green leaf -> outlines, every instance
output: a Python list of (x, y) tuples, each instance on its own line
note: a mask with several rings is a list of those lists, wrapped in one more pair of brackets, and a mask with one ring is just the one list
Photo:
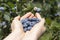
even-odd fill
[(4, 19), (10, 22), (10, 16), (6, 14), (4, 14)]

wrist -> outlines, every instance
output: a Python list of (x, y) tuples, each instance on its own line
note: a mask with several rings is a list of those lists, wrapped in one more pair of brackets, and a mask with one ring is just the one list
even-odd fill
[(18, 32), (23, 34), (25, 32), (20, 29), (16, 29), (13, 31)]

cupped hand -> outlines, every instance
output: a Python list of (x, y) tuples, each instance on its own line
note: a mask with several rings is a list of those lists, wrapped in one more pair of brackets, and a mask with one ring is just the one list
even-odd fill
[[(41, 17), (42, 16), (38, 13), (35, 14), (35, 16), (30, 12), (21, 17), (19, 16), (15, 17), (13, 21), (12, 22), (11, 26), (12, 32), (16, 30), (21, 32), (19, 33), (24, 35), (24, 37), (23, 35), (22, 40), (37, 40), (39, 36), (40, 36), (45, 32), (46, 28), (44, 27), (45, 19)], [(29, 31), (24, 32), (23, 27), (23, 26), (20, 20), (21, 20), (26, 18), (37, 18), (41, 21), (39, 23), (35, 24), (31, 30)]]
[(36, 40), (44, 33), (46, 29), (44, 25), (45, 21), (45, 19), (41, 17), (42, 16), (38, 13), (36, 13), (35, 16), (31, 16), (30, 18), (37, 18), (41, 21), (39, 23), (35, 24), (31, 30), (26, 32), (24, 38), (23, 36), (23, 40)]

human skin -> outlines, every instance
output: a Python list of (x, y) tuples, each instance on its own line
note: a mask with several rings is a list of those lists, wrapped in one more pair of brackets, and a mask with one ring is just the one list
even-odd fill
[[(45, 19), (41, 17), (42, 16), (38, 13), (35, 14), (35, 16), (30, 12), (26, 13), (24, 16), (20, 17), (20, 16), (15, 17), (11, 24), (11, 28), (12, 32), (5, 38), (2, 40), (36, 40), (44, 33), (46, 29), (44, 25), (45, 21)], [(40, 21), (40, 22), (34, 25), (30, 31), (28, 31), (24, 32), (22, 23), (19, 21), (26, 18), (37, 18), (42, 21)]]

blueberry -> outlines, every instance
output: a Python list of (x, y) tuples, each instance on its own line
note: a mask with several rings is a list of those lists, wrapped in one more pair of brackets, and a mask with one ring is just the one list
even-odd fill
[(33, 18), (32, 20), (35, 21), (33, 20), (37, 21), (37, 18)]
[(41, 21), (36, 21), (36, 23), (37, 23)]
[(42, 10), (39, 8), (38, 7), (36, 11), (39, 12)]
[(6, 23), (4, 20), (2, 23), (3, 26), (7, 24)]
[(28, 29), (29, 28), (24, 28), (25, 33)]
[(36, 20), (39, 20), (37, 17)]
[(17, 10), (16, 9), (17, 7), (15, 7), (11, 9)]
[(35, 23), (30, 22), (30, 25), (32, 28)]
[(0, 7), (0, 11), (3, 11), (4, 9), (4, 7)]
[(35, 25), (37, 23), (35, 22), (31, 22), (31, 24)]
[(36, 18), (32, 18), (30, 19), (28, 20), (30, 21), (36, 21)]
[(24, 23), (28, 24), (31, 23), (29, 22), (31, 21), (28, 21)]
[(30, 19), (29, 17), (28, 21), (32, 21), (31, 17)]
[(36, 23), (41, 22), (39, 21), (41, 20), (37, 19)]
[(30, 25), (28, 28), (28, 31), (30, 31), (32, 27)]
[(25, 23), (24, 22), (23, 27), (26, 27), (29, 26)]
[(21, 20), (22, 24), (28, 21), (24, 19), (25, 20)]
[(29, 26), (30, 25), (30, 21), (26, 21), (28, 22), (24, 22)]
[(56, 13), (55, 16), (60, 16), (60, 13)]

